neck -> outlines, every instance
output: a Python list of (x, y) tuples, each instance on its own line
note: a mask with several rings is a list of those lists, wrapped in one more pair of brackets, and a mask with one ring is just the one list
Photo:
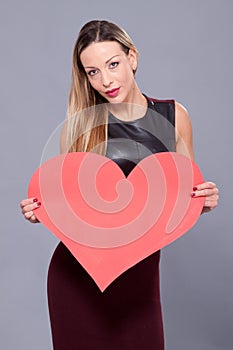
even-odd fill
[(114, 115), (120, 119), (127, 121), (135, 120), (136, 119), (140, 118), (145, 115), (147, 107), (147, 101), (146, 97), (142, 94), (137, 85), (136, 83), (131, 94), (127, 99), (128, 100), (122, 103), (112, 104), (109, 108), (110, 112)]

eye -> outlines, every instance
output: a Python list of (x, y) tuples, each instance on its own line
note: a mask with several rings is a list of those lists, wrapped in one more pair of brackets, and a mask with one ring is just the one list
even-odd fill
[(110, 68), (116, 68), (118, 66), (119, 62), (111, 62), (110, 64)]
[(97, 70), (90, 70), (87, 74), (91, 76), (93, 76), (97, 74)]

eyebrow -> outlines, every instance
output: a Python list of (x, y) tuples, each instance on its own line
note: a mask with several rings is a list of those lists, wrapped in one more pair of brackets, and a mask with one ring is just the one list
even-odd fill
[[(106, 61), (105, 64), (106, 64), (114, 58), (118, 56), (121, 56), (119, 55), (115, 55), (113, 56)], [(86, 66), (83, 68), (96, 68), (93, 66)]]

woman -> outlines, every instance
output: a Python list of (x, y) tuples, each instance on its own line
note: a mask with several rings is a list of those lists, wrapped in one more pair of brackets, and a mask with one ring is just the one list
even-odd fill
[[(138, 53), (132, 41), (125, 31), (114, 24), (106, 21), (95, 20), (84, 25), (80, 32), (74, 48), (72, 73), (73, 77), (68, 106), (68, 119), (61, 136), (61, 153), (81, 151), (98, 153), (110, 158), (118, 164), (127, 176), (138, 161), (152, 153), (168, 151), (176, 151), (193, 159), (192, 129), (187, 110), (180, 104), (172, 100), (161, 100), (149, 98), (140, 91), (135, 78), (138, 62)], [(160, 350), (164, 349), (164, 341), (160, 299), (159, 276), (159, 267), (160, 251), (156, 252), (129, 269), (120, 276), (102, 293), (87, 273), (63, 244), (59, 243), (54, 253), (50, 264), (48, 276), (48, 298), (54, 350), (81, 349), (116, 349), (126, 350), (143, 348)], [(209, 212), (218, 205), (218, 189), (213, 182), (204, 182), (192, 190), (191, 197), (206, 196), (202, 212)], [(22, 213), (26, 219), (33, 223), (38, 222), (33, 211), (40, 206), (36, 198), (28, 198), (21, 202)], [(98, 105), (98, 108), (91, 108), (85, 113), (86, 108)], [(156, 134), (158, 130), (163, 137), (159, 138)], [(155, 115), (161, 115), (161, 123)]]

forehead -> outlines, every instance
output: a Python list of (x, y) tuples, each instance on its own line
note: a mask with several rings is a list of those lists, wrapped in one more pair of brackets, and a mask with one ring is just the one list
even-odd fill
[(84, 49), (80, 55), (80, 59), (83, 65), (86, 66), (94, 66), (98, 64), (104, 63), (112, 57), (116, 55), (121, 55), (124, 53), (119, 43), (115, 41), (106, 41), (102, 42), (95, 42), (91, 43), (88, 47)]

